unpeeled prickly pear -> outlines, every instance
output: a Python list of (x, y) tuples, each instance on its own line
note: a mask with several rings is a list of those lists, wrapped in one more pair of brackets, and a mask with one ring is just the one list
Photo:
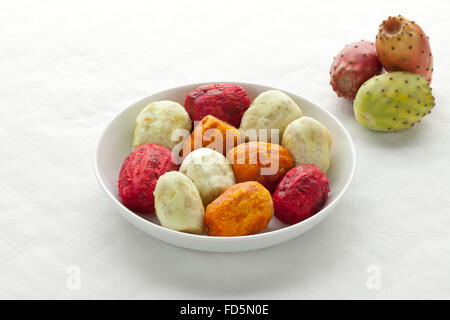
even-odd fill
[(380, 74), (382, 68), (380, 63), (377, 58), (374, 43), (362, 40), (361, 41), (355, 42), (343, 48), (334, 59), (330, 72), (331, 79), (330, 83), (337, 94), (348, 99), (354, 99), (359, 88), (365, 81), (376, 75)]
[(376, 37), (376, 51), (379, 59), (384, 68), (388, 71), (406, 71), (423, 75), (431, 83), (433, 68), (433, 59), (428, 38), (422, 29), (418, 24), (399, 15), (395, 17), (390, 17), (382, 22), (379, 28), (379, 31)]
[(421, 75), (404, 72), (392, 72), (373, 77), (362, 85), (358, 92), (354, 102), (354, 111), (356, 119), (364, 126), (371, 129), (381, 131), (396, 131), (410, 127), (421, 120), (427, 114), (429, 114), (434, 106), (434, 101), (429, 84), (425, 78)]

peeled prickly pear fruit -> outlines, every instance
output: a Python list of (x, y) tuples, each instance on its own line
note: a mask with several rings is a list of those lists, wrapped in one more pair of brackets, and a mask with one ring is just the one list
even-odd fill
[(429, 40), (422, 29), (418, 24), (399, 15), (395, 17), (390, 17), (382, 22), (379, 28), (379, 31), (376, 37), (376, 50), (378, 58), (383, 66), (388, 71), (406, 71), (423, 75), (431, 83), (433, 68), (433, 58), (430, 47)]
[(334, 59), (330, 72), (331, 79), (330, 84), (339, 97), (344, 97), (348, 99), (354, 99), (359, 88), (365, 81), (376, 75), (380, 74), (382, 67), (376, 55), (375, 45), (371, 42), (362, 40), (345, 46)]
[(421, 75), (404, 72), (391, 72), (373, 77), (363, 84), (359, 90), (354, 101), (354, 111), (356, 119), (364, 126), (374, 130), (391, 132), (396, 131), (410, 127), (421, 120), (426, 115), (430, 113), (435, 104), (428, 81)]

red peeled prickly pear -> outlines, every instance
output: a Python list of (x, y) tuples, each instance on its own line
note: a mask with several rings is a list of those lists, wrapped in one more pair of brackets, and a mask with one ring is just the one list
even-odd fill
[(348, 99), (354, 99), (358, 90), (363, 83), (372, 77), (381, 73), (382, 67), (377, 57), (375, 47), (372, 42), (362, 40), (345, 46), (334, 59), (330, 72), (331, 79), (330, 84), (339, 97), (344, 97)]
[(390, 17), (382, 22), (379, 28), (379, 31), (376, 37), (376, 47), (377, 55), (384, 68), (388, 71), (405, 71), (423, 75), (431, 83), (433, 68), (433, 58), (430, 47), (429, 40), (422, 29), (418, 24), (399, 15), (395, 17)]

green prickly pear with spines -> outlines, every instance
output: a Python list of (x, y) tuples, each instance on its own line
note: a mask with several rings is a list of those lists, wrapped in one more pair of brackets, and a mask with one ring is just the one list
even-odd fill
[(356, 119), (364, 126), (373, 130), (391, 132), (411, 127), (422, 119), (426, 115), (430, 113), (435, 104), (428, 81), (422, 75), (399, 71), (384, 74), (373, 77), (364, 83), (359, 89), (354, 102), (354, 111)]

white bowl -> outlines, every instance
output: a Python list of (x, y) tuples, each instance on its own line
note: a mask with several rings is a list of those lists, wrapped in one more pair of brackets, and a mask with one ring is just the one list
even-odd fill
[[(131, 150), (135, 120), (139, 112), (150, 102), (161, 100), (170, 100), (175, 101), (183, 105), (186, 95), (195, 88), (206, 83), (196, 83), (161, 91), (135, 103), (116, 116), (107, 126), (99, 140), (95, 157), (95, 172), (100, 185), (124, 218), (143, 231), (156, 238), (174, 245), (191, 249), (215, 252), (235, 252), (253, 250), (278, 244), (300, 235), (313, 227), (323, 220), (338, 204), (350, 184), (355, 172), (356, 158), (354, 146), (351, 138), (342, 124), (329, 112), (301, 97), (289, 92), (285, 92), (301, 107), (303, 114), (317, 119), (327, 127), (333, 137), (333, 147), (331, 165), (327, 173), (330, 183), (331, 190), (327, 202), (320, 212), (301, 222), (291, 226), (285, 225), (274, 217), (267, 228), (263, 232), (254, 235), (234, 237), (215, 237), (178, 232), (160, 226), (155, 214), (147, 215), (139, 215), (126, 208), (121, 202), (118, 196), (117, 181), (122, 162)], [(256, 84), (244, 83), (236, 83), (245, 89), (251, 101), (260, 93), (274, 88)]]

